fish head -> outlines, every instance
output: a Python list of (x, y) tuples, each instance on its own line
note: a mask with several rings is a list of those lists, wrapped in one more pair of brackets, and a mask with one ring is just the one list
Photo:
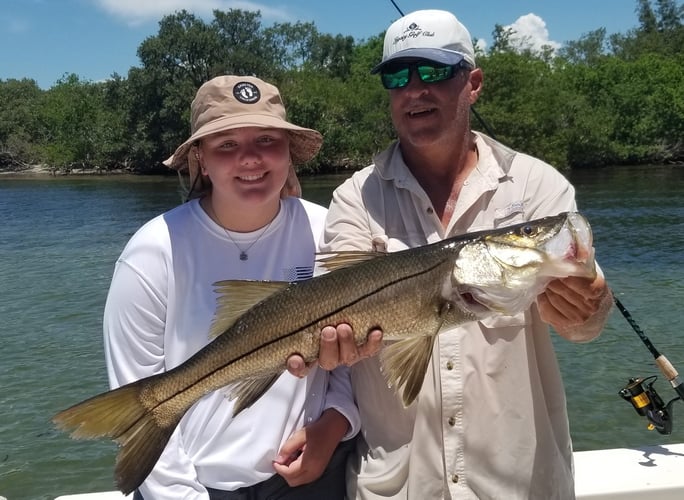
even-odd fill
[(457, 302), (480, 318), (495, 313), (510, 315), (526, 310), (553, 279), (573, 276), (591, 278), (596, 277), (592, 232), (588, 221), (577, 212), (567, 212), (558, 215), (543, 218), (488, 232), (476, 233), (472, 239), (465, 242), (456, 256), (452, 280), (452, 289), (458, 296)]

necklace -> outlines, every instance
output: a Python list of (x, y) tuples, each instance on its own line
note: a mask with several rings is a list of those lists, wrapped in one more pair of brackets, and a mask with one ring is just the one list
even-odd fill
[(230, 233), (230, 231), (223, 225), (213, 207), (210, 202), (208, 205), (215, 219), (218, 224), (224, 231), (230, 240), (240, 252), (239, 257), (241, 261), (248, 261), (248, 252), (267, 231), (275, 218), (271, 219), (268, 223), (253, 241), (245, 248), (240, 247)]

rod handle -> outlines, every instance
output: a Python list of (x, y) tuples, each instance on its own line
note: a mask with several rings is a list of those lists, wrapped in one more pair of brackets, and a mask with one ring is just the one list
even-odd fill
[(678, 377), (678, 373), (677, 371), (665, 356), (661, 354), (654, 360), (661, 371), (668, 380), (668, 381), (672, 381)]

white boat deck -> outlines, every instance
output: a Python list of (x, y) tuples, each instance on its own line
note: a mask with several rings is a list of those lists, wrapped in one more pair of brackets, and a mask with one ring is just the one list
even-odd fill
[(659, 446), (653, 446), (631, 449), (627, 448), (578, 452), (574, 454), (575, 460), (576, 494), (578, 500), (684, 500), (684, 443)]
[[(653, 446), (631, 449), (626, 448), (575, 452), (576, 488), (577, 500), (684, 500), (684, 443), (657, 446)], [(55, 500), (122, 500), (133, 496), (124, 497), (119, 491), (58, 496)]]

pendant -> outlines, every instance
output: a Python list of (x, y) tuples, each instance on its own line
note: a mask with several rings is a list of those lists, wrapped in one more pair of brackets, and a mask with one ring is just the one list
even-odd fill
[(239, 257), (241, 261), (245, 261), (248, 260), (248, 255), (245, 251), (241, 251), (240, 255)]

